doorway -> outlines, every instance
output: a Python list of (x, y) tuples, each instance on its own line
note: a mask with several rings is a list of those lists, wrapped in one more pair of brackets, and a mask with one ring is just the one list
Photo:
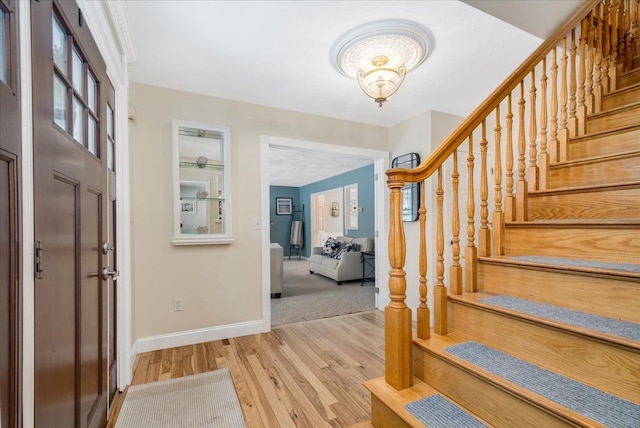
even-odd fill
[(343, 188), (338, 188), (330, 190), (312, 194), (311, 199), (312, 210), (311, 215), (311, 231), (312, 243), (311, 247), (317, 247), (322, 246), (328, 237), (334, 237), (344, 235), (344, 209), (339, 208), (344, 206), (342, 202), (344, 199)]
[[(384, 174), (389, 166), (389, 154), (385, 151), (352, 147), (263, 135), (260, 140), (261, 146), (261, 224), (268, 225), (270, 212), (269, 189), (270, 182), (269, 153), (270, 148), (280, 148), (305, 152), (314, 151), (346, 156), (358, 157), (371, 160), (374, 166), (374, 218), (376, 258), (376, 276), (381, 278), (386, 273), (387, 255), (386, 241), (380, 241), (380, 237), (386, 240), (388, 225), (388, 220), (385, 211), (387, 193), (384, 178)], [(262, 322), (264, 331), (269, 331), (271, 326), (270, 271), (270, 233), (269, 228), (262, 227), (262, 253), (263, 315)], [(379, 294), (375, 293), (375, 308), (379, 307), (378, 302)]]

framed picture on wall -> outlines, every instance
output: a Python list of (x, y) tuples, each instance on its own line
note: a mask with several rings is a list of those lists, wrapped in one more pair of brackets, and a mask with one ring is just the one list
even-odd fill
[(181, 213), (184, 214), (196, 214), (197, 212), (197, 205), (195, 201), (191, 202), (181, 202), (180, 207), (181, 205)]
[(292, 198), (276, 198), (276, 214), (279, 215), (292, 215), (293, 213), (293, 203)]

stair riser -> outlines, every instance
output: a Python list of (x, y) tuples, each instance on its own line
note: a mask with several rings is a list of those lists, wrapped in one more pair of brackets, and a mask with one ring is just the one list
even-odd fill
[(600, 161), (552, 168), (550, 181), (553, 188), (559, 188), (583, 185), (596, 185), (609, 183), (610, 184), (625, 182), (640, 181), (640, 155), (635, 155), (627, 157), (614, 159), (604, 159)]
[(640, 68), (628, 73), (625, 73), (617, 77), (617, 84), (618, 88), (622, 88), (639, 83), (640, 83)]
[(599, 136), (595, 136), (586, 138), (581, 138), (575, 141), (570, 141), (568, 151), (568, 160), (574, 160), (581, 159), (586, 157), (590, 157), (610, 155), (622, 152), (636, 150), (640, 147), (640, 128), (636, 128), (621, 132)]
[(634, 86), (609, 94), (605, 95), (602, 102), (602, 109), (605, 111), (609, 109), (620, 107), (640, 101), (640, 86)]
[(573, 425), (557, 417), (502, 389), (435, 355), (414, 346), (414, 371), (415, 375), (490, 424), (494, 426), (509, 428), (569, 427)]
[(505, 255), (532, 255), (562, 257), (569, 257), (589, 260), (628, 263), (638, 263), (638, 256), (640, 252), (640, 230), (631, 228), (589, 227), (580, 228), (575, 226), (557, 227), (506, 227)]
[(544, 219), (564, 219), (573, 218), (596, 219), (621, 218), (640, 218), (640, 207), (638, 203), (640, 199), (640, 187), (611, 190), (577, 193), (529, 195), (529, 220)]
[(396, 427), (401, 428), (411, 428), (411, 425), (408, 424), (401, 418), (382, 401), (372, 394), (371, 399), (371, 422), (374, 427), (379, 428), (392, 428)]
[(640, 353), (588, 338), (523, 320), (514, 318), (473, 306), (459, 303), (449, 300), (449, 308), (452, 331), (462, 332), (477, 341), (547, 369), (627, 399), (637, 400), (640, 362)]
[(587, 133), (593, 133), (606, 131), (612, 129), (619, 129), (632, 126), (637, 125), (640, 117), (640, 106), (636, 106), (636, 107), (617, 112), (615, 114), (599, 115), (587, 119)]
[(567, 308), (633, 322), (640, 323), (640, 281), (631, 279), (625, 280), (592, 275), (574, 274), (563, 271), (526, 268), (518, 266), (488, 263), (480, 261), (478, 265), (478, 282), (480, 286), (480, 291), (484, 291), (508, 295), (549, 304), (559, 304)]

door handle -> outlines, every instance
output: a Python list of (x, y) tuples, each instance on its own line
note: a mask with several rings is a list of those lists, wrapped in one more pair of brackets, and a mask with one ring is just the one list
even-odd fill
[(113, 281), (116, 281), (119, 276), (120, 272), (116, 269), (117, 270), (110, 271), (108, 267), (104, 267), (102, 271), (102, 278), (103, 280), (107, 280), (112, 277)]

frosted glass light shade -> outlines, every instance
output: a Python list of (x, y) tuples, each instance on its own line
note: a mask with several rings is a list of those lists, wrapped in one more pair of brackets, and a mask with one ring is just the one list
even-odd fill
[(370, 23), (344, 34), (334, 45), (331, 54), (336, 69), (346, 76), (356, 79), (364, 92), (381, 106), (391, 96), (397, 91), (404, 80), (406, 74), (420, 65), (428, 56), (433, 38), (427, 29), (412, 21), (396, 20), (387, 20)]

